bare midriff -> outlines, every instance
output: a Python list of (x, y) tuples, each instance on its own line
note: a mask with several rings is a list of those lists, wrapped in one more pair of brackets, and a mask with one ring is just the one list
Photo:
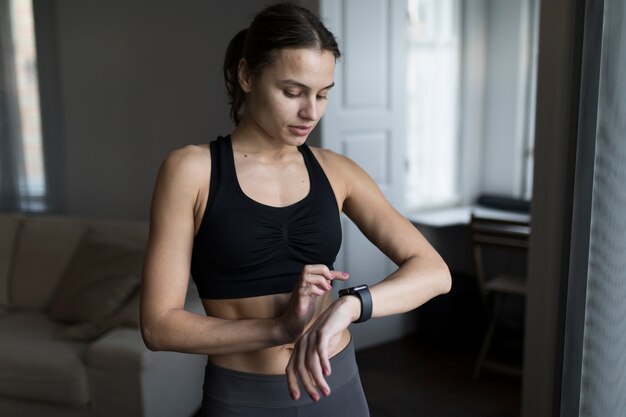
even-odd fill
[[(291, 293), (225, 300), (202, 300), (207, 316), (233, 320), (246, 319), (267, 319), (280, 317), (284, 312), (288, 304)], [(214, 365), (229, 369), (245, 372), (264, 374), (284, 374), (293, 350), (293, 343), (247, 352), (241, 352), (218, 355), (209, 355), (209, 361)], [(309, 324), (314, 323), (316, 319), (332, 302), (332, 295), (328, 293), (318, 299), (315, 314)], [(341, 335), (339, 345), (330, 354), (330, 358), (346, 347), (350, 340), (350, 332), (346, 329)]]

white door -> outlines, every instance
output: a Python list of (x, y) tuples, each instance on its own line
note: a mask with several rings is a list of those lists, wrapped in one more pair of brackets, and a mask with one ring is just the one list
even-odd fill
[[(394, 207), (401, 211), (404, 197), (404, 132), (405, 126), (404, 103), (406, 32), (406, 0), (320, 0), (320, 17), (337, 38), (342, 54), (335, 71), (335, 86), (331, 93), (327, 111), (321, 123), (321, 146), (350, 157), (370, 174)], [(344, 215), (342, 221), (344, 235), (342, 248), (335, 267), (351, 273), (350, 281), (343, 286), (376, 283), (393, 271), (395, 265), (364, 237), (358, 228)], [(397, 316), (374, 320), (364, 325), (353, 325), (351, 329), (358, 347), (368, 346), (398, 338), (414, 327), (410, 317)]]

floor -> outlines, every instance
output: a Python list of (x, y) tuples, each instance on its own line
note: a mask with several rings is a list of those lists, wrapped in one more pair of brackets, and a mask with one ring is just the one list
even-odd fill
[[(515, 417), (520, 415), (521, 393), (521, 378), (502, 375), (484, 371), (478, 379), (473, 378), (473, 371), (487, 325), (487, 319), (473, 277), (453, 275), (452, 291), (447, 295), (435, 298), (419, 308), (416, 317), (419, 331), (400, 340), (357, 352), (357, 356), (362, 382), (370, 407), (372, 417), (418, 416), (433, 417)], [(512, 298), (505, 301), (502, 323), (495, 334), (489, 356), (520, 367), (522, 358), (523, 300)]]
[(472, 377), (476, 354), (460, 349), (452, 349), (425, 342), (419, 335), (413, 335), (404, 339), (357, 352), (362, 383), (368, 400), (372, 417), (416, 416), (437, 417), (510, 417), (519, 416), (521, 386), (521, 379), (485, 372), (478, 380)]

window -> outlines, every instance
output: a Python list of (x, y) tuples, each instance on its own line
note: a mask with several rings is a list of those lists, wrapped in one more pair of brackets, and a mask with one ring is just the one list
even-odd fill
[(459, 19), (460, 10), (457, 0), (408, 0), (409, 24), (409, 43), (407, 61), (407, 165), (406, 192), (408, 208), (421, 208), (453, 204), (458, 201), (458, 189), (456, 180), (458, 175), (458, 127), (460, 99), (459, 94), (459, 62), (460, 58)]
[(45, 208), (46, 188), (45, 170), (43, 157), (39, 93), (32, 0), (0, 0), (0, 75), (0, 88), (4, 93), (0, 102), (0, 127), (2, 131), (2, 153), (0, 157), (0, 183), (2, 194), (2, 210), (40, 211)]
[(409, 210), (474, 203), (479, 194), (491, 194), (530, 199), (532, 190), (536, 73), (538, 0), (518, 0), (503, 2), (462, 2), (458, 0), (407, 0), (409, 22), (407, 68), (407, 106), (406, 199)]

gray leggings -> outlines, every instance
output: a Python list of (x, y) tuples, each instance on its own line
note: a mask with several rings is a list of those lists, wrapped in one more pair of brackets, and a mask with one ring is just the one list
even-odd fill
[(295, 401), (290, 398), (287, 383), (286, 375), (273, 375), (249, 373), (231, 370), (207, 364), (205, 371), (204, 390), (201, 417), (317, 417), (369, 417), (369, 411), (360, 380), (352, 340), (346, 348), (330, 359), (332, 374), (326, 378), (332, 393), (327, 397), (322, 396), (318, 402), (314, 402), (302, 388), (299, 400)]

